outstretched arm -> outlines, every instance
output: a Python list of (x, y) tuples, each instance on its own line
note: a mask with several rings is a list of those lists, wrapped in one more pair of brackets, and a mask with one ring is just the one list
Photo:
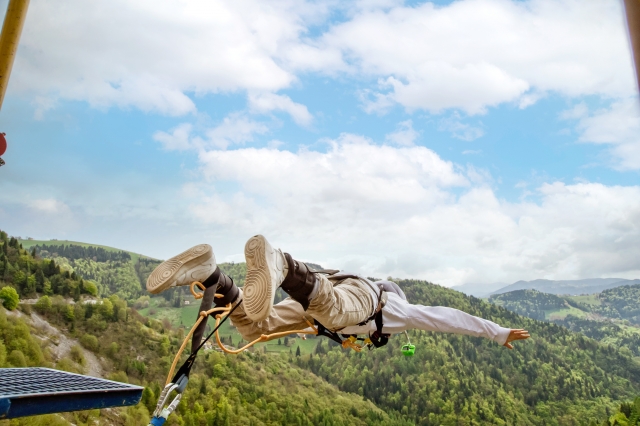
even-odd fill
[(384, 333), (398, 333), (408, 329), (418, 329), (428, 331), (435, 331), (467, 335), (487, 338), (512, 349), (510, 342), (528, 338), (529, 334), (524, 330), (513, 330), (503, 327), (489, 320), (474, 316), (453, 308), (436, 306), (412, 305), (393, 294), (389, 294), (389, 302), (383, 310)]

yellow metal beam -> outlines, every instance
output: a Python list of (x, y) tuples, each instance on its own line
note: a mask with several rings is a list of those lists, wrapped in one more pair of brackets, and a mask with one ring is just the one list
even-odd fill
[(625, 7), (632, 50), (635, 62), (636, 75), (637, 77), (639, 87), (640, 89), (640, 0), (624, 0)]
[(5, 17), (0, 38), (0, 109), (3, 102), (11, 71), (25, 19), (29, 3), (29, 0), (10, 0)]

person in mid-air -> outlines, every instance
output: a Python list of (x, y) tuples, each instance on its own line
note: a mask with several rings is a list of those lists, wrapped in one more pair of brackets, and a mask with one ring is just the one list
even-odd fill
[[(526, 330), (504, 328), (493, 322), (447, 307), (415, 305), (408, 302), (403, 292), (396, 284), (389, 281), (372, 282), (366, 278), (337, 271), (314, 271), (304, 263), (293, 259), (290, 254), (273, 248), (263, 235), (256, 235), (248, 240), (245, 246), (247, 273), (244, 287), (240, 289), (217, 266), (211, 245), (200, 244), (162, 263), (152, 272), (147, 281), (147, 291), (155, 294), (176, 286), (189, 285), (196, 280), (208, 288), (216, 286), (215, 292), (224, 296), (214, 300), (216, 306), (236, 305), (243, 301), (231, 314), (230, 319), (245, 340), (251, 341), (265, 334), (305, 329), (315, 321), (328, 330), (345, 335), (367, 335), (377, 343), (391, 335), (411, 329), (446, 332), (487, 338), (512, 350), (512, 341), (530, 338)], [(279, 286), (290, 296), (274, 306), (274, 295)]]

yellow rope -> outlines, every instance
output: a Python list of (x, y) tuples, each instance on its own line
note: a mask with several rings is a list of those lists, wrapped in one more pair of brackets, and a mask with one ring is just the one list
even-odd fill
[[(260, 342), (264, 342), (280, 337), (295, 333), (304, 334), (308, 334), (317, 335), (318, 331), (317, 328), (305, 319), (305, 320), (313, 330), (311, 331), (307, 329), (301, 330), (296, 330), (274, 333), (267, 335), (262, 335), (258, 338), (239, 349), (234, 350), (226, 348), (222, 342), (217, 331), (216, 332), (216, 340), (219, 347), (226, 353), (233, 354), (237, 354)], [(216, 319), (216, 327), (221, 320), (222, 316), (217, 314)]]
[[(218, 327), (222, 319), (229, 314), (232, 308), (232, 304), (228, 304), (224, 307), (219, 307), (213, 308), (207, 311), (201, 311), (197, 320), (185, 338), (172, 363), (165, 386), (171, 382), (177, 364), (186, 346), (199, 324), (209, 316), (216, 313), (216, 327)], [(242, 352), (259, 342), (265, 342), (283, 336), (295, 333), (317, 335), (318, 331), (316, 327), (305, 318), (305, 320), (312, 330), (307, 329), (301, 330), (296, 330), (274, 333), (267, 335), (263, 335), (239, 349), (233, 350), (226, 348), (220, 339), (218, 329), (215, 333), (216, 341), (221, 350), (230, 354), (237, 354)], [(195, 292), (195, 287), (197, 286), (204, 291), (205, 287), (199, 282), (193, 282), (190, 286), (190, 291), (195, 299), (202, 299), (203, 293)], [(220, 298), (225, 297), (217, 292), (213, 297)]]

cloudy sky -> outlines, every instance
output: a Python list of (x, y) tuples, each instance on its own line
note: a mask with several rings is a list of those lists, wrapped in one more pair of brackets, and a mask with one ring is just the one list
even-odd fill
[(258, 232), (297, 258), (375, 276), (416, 277), (447, 285), (501, 282), (541, 278), (640, 277), (640, 108), (621, 0), (539, 0), (377, 1), (125, 0), (32, 0), (0, 120), (10, 145), (0, 172), (0, 229), (22, 237), (67, 239), (109, 245), (164, 259), (200, 242), (211, 243), (220, 261), (242, 261), (245, 240)]

